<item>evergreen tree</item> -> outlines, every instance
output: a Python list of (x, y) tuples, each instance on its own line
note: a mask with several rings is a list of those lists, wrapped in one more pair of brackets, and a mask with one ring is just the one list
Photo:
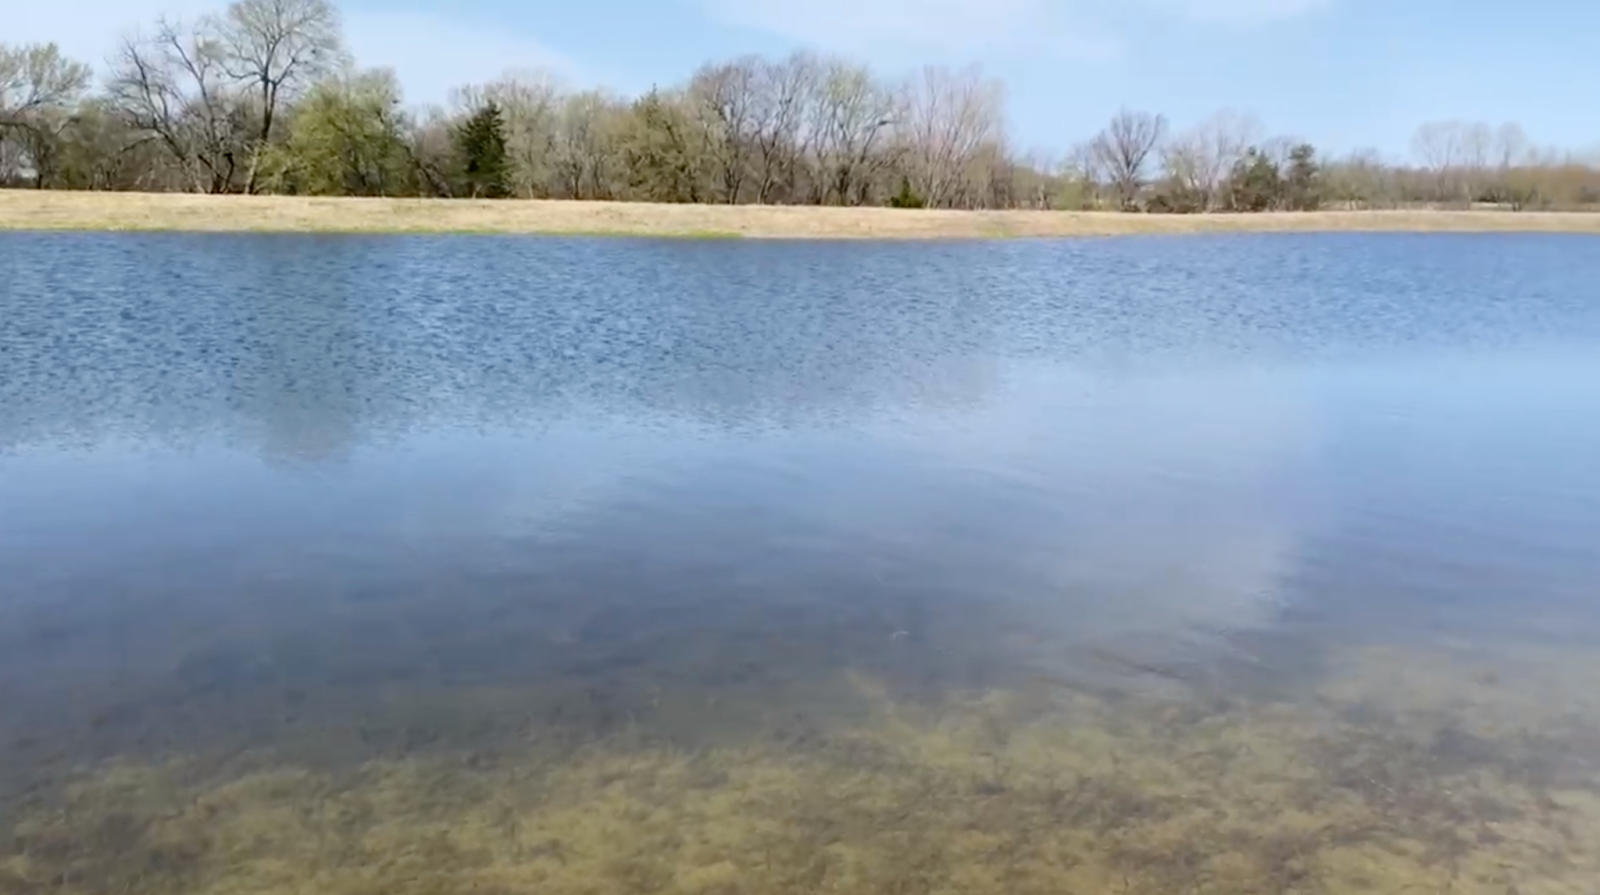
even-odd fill
[(1283, 192), (1283, 179), (1278, 165), (1266, 154), (1252, 146), (1247, 152), (1233, 167), (1228, 184), (1229, 205), (1234, 211), (1261, 212), (1271, 210), (1279, 205)]
[(920, 209), (926, 207), (926, 200), (912, 189), (908, 176), (902, 176), (899, 192), (889, 198), (889, 205), (894, 208), (909, 209)]
[(1206, 199), (1202, 193), (1179, 177), (1169, 176), (1165, 181), (1157, 186), (1148, 201), (1146, 210), (1155, 213), (1180, 214), (1196, 214), (1206, 211)]
[(690, 128), (683, 109), (653, 89), (633, 104), (630, 127), (624, 142), (624, 156), (629, 172), (629, 185), (638, 197), (651, 202), (678, 203), (699, 203), (703, 198), (696, 163), (696, 154), (688, 136)]
[(500, 107), (491, 100), (475, 110), (456, 131), (455, 140), (463, 192), (475, 198), (505, 198), (508, 194), (508, 169), (505, 128)]
[(1289, 158), (1289, 166), (1284, 178), (1285, 205), (1292, 210), (1311, 211), (1320, 207), (1322, 196), (1321, 176), (1320, 167), (1315, 156), (1315, 148), (1309, 144), (1300, 144), (1292, 149)]

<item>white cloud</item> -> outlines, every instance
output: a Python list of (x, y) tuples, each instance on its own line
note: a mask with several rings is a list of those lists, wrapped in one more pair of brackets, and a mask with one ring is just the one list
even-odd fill
[(781, 36), (824, 49), (867, 54), (910, 52), (967, 55), (987, 51), (1028, 48), (1073, 58), (1104, 59), (1117, 55), (1120, 47), (1071, 15), (1067, 4), (1045, 0), (812, 0), (803, 4), (784, 0), (701, 0), (709, 14), (725, 22)]
[(1010, 51), (1026, 51), (1085, 61), (1104, 61), (1120, 56), (1124, 42), (1136, 37), (1138, 28), (1152, 19), (1177, 16), (1200, 23), (1234, 25), (1264, 24), (1318, 11), (1331, 5), (1335, 0), (1136, 0), (1113, 9), (1085, 0), (811, 0), (801, 3), (790, 0), (699, 0), (709, 14), (723, 22), (762, 31), (821, 48), (875, 56), (926, 53), (968, 56)]
[(346, 35), (351, 50), (361, 65), (391, 67), (396, 71), (411, 103), (445, 102), (452, 87), (492, 80), (511, 69), (547, 69), (568, 79), (578, 79), (577, 64), (534, 40), (516, 35), (494, 23), (475, 24), (424, 13), (365, 13), (346, 15)]
[(1322, 11), (1332, 5), (1333, 0), (1184, 0), (1184, 10), (1191, 18), (1211, 22), (1233, 24), (1263, 24)]
[[(1036, 630), (1066, 637), (1171, 639), (1199, 629), (1247, 629), (1272, 623), (1289, 597), (1284, 585), (1296, 568), (1302, 543), (1324, 522), (1319, 494), (1286, 492), (1283, 481), (1304, 481), (1324, 435), (1318, 419), (1289, 385), (1251, 373), (1134, 378), (1056, 370), (1042, 365), (1016, 364), (990, 402), (954, 427), (909, 433), (900, 442), (924, 452), (930, 465), (984, 470), (1022, 493), (1044, 488), (1028, 534), (1011, 545), (1009, 563), (1031, 567), (1040, 586), (991, 595)], [(1060, 501), (1060, 515), (1044, 511), (1051, 499)], [(911, 508), (938, 523), (937, 513)]]
[[(347, 11), (344, 17), (346, 38), (360, 65), (393, 67), (412, 102), (444, 102), (451, 87), (495, 78), (510, 68), (548, 68), (571, 79), (577, 76), (574, 63), (529, 38), (518, 36), (502, 22), (473, 23), (454, 16), (416, 12)], [(189, 21), (224, 8), (225, 3), (214, 0), (60, 0), (52, 2), (10, 4), (4, 15), (4, 40), (15, 43), (55, 41), (67, 56), (101, 67), (122, 36), (138, 28), (147, 28), (161, 15)]]

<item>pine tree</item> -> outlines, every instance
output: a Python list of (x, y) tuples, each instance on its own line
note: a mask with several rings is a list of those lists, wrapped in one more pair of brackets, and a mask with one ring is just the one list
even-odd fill
[(507, 180), (507, 158), (505, 129), (500, 107), (491, 101), (474, 111), (456, 131), (455, 140), (464, 192), (474, 197), (491, 198), (503, 198), (508, 195)]
[(624, 155), (629, 173), (629, 185), (635, 194), (646, 201), (669, 203), (696, 203), (702, 200), (694, 154), (688, 139), (689, 128), (682, 109), (652, 88), (632, 105), (631, 126), (624, 141)]
[(1305, 211), (1317, 210), (1321, 202), (1321, 178), (1320, 167), (1315, 157), (1315, 148), (1309, 144), (1300, 144), (1292, 149), (1289, 158), (1289, 165), (1284, 177), (1284, 188), (1286, 204), (1290, 209)]
[(1228, 190), (1230, 207), (1235, 211), (1252, 212), (1264, 212), (1277, 207), (1283, 195), (1283, 180), (1278, 166), (1267, 154), (1252, 146), (1242, 159), (1236, 162), (1229, 177)]
[(890, 207), (904, 209), (920, 209), (926, 207), (926, 200), (919, 194), (914, 191), (907, 176), (902, 176), (899, 192), (888, 199)]

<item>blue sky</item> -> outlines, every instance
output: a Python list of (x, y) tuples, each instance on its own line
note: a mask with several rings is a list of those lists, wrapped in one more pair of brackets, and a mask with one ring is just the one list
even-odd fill
[[(1258, 114), (1269, 132), (1306, 138), (1334, 151), (1373, 146), (1391, 155), (1405, 155), (1412, 131), (1421, 121), (1456, 118), (1520, 122), (1535, 143), (1585, 149), (1600, 147), (1600, 3), (1589, 0), (1101, 0), (455, 0), (407, 0), (397, 3), (343, 0), (347, 31), (361, 62), (396, 67), (413, 101), (441, 101), (456, 82), (489, 80), (507, 68), (549, 67), (573, 84), (602, 84), (629, 92), (678, 80), (702, 61), (752, 52), (779, 54), (800, 46), (847, 53), (895, 75), (925, 62), (978, 63), (1008, 84), (1013, 133), (1019, 145), (1057, 151), (1089, 135), (1121, 104), (1165, 113), (1178, 128), (1225, 106)], [(187, 17), (222, 7), (220, 0), (53, 0), (6, 12), (3, 40), (57, 39), (72, 54), (97, 62), (119, 33), (164, 11)]]

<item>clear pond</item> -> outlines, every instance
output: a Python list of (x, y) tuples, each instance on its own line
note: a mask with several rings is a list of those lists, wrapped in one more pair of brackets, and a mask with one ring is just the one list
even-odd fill
[(1600, 265), (1600, 243), (1588, 237), (1299, 235), (927, 244), (204, 235), (0, 234), (0, 893), (992, 893), (1589, 892), (1600, 877)]

